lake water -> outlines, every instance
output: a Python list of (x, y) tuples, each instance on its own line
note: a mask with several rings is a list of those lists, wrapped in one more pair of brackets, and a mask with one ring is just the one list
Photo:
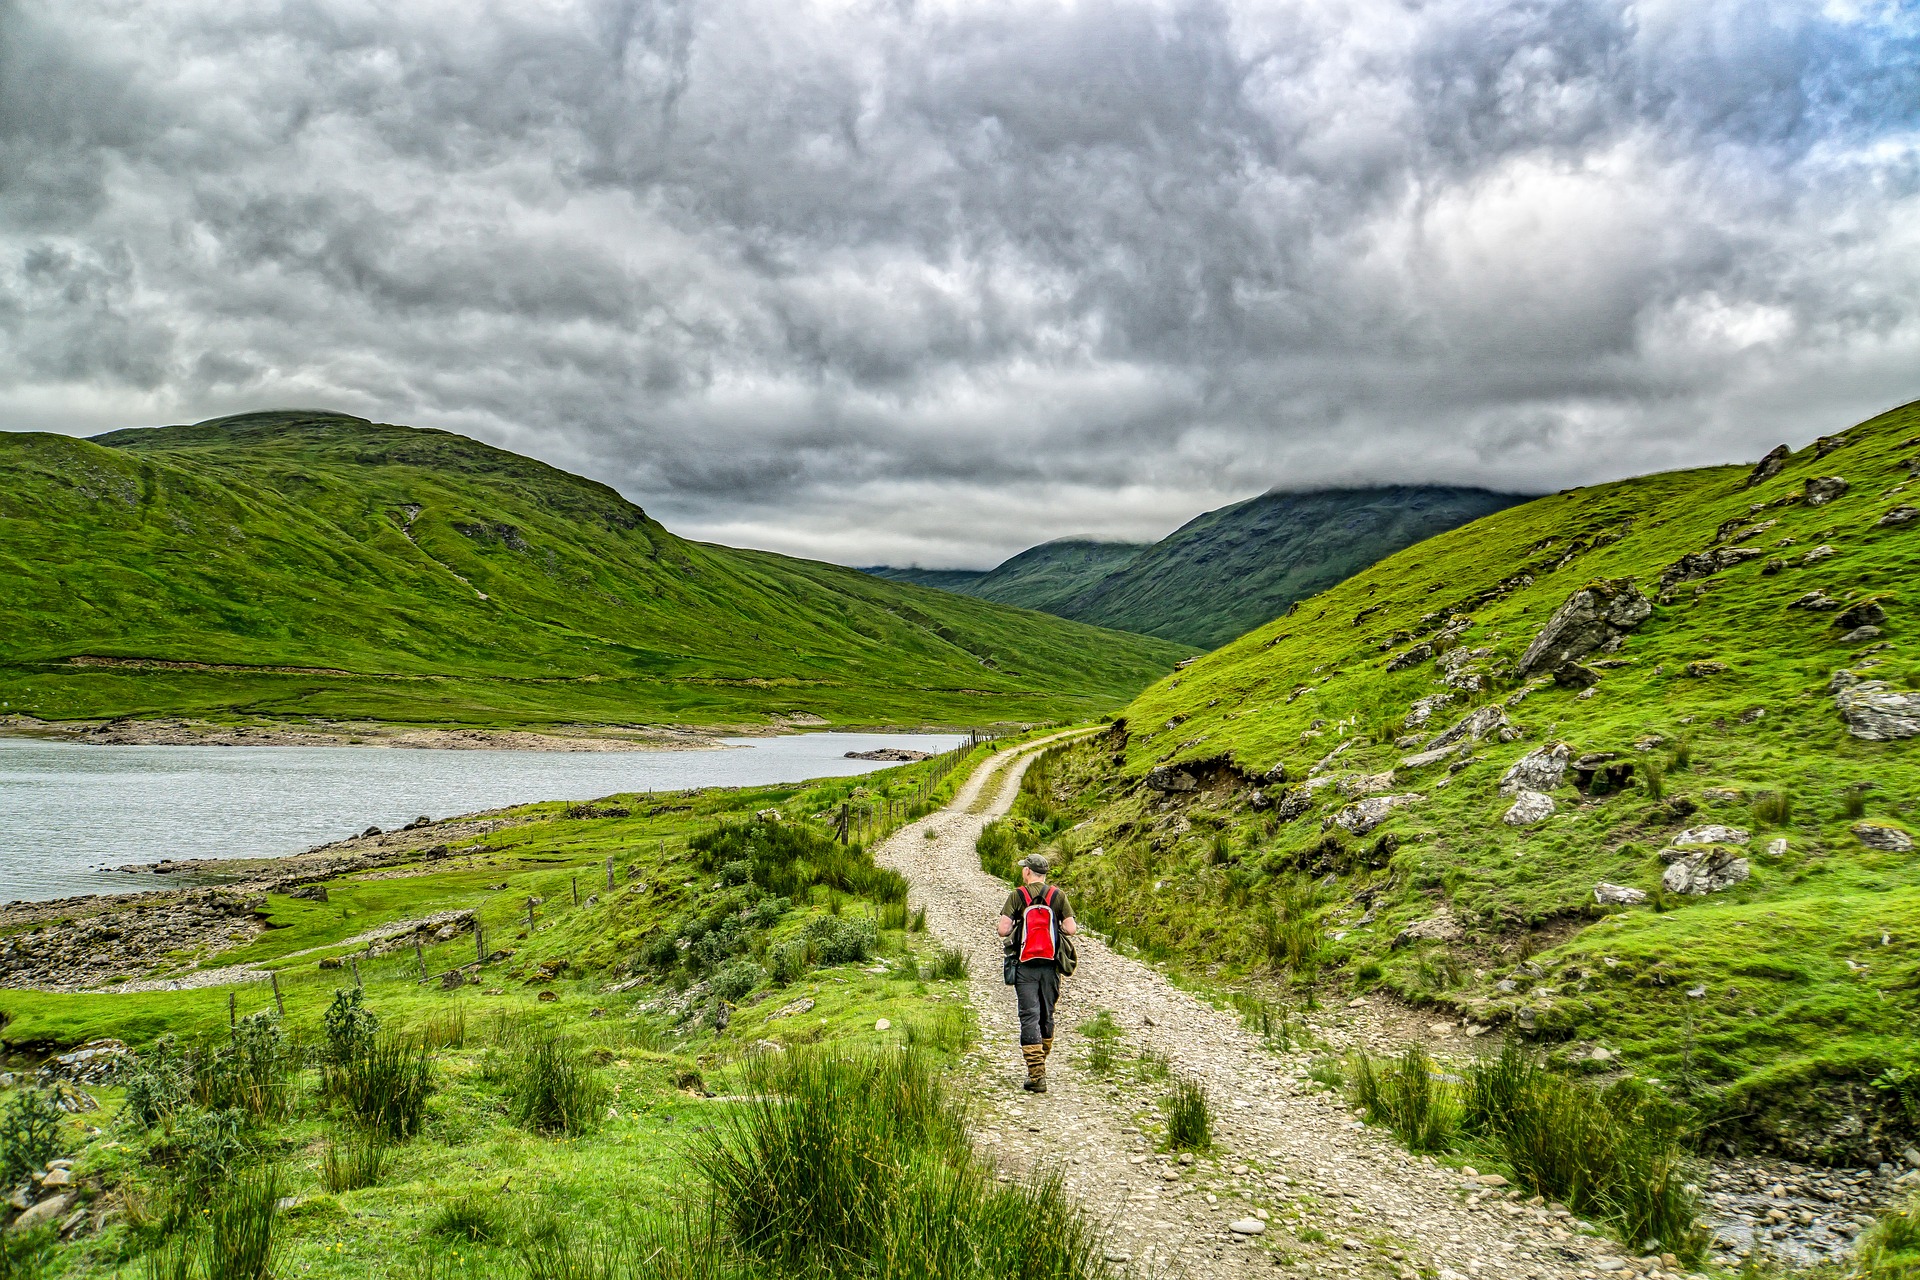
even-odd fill
[(733, 750), (580, 753), (332, 747), (103, 746), (0, 736), (0, 900), (33, 900), (160, 887), (153, 878), (113, 872), (113, 866), (177, 859), (284, 855), (355, 834), (370, 825), (391, 829), (424, 814), (435, 819), (532, 801), (593, 799), (613, 793), (781, 783), (871, 772), (885, 763), (845, 759), (845, 752), (892, 746), (939, 753), (961, 742), (957, 735), (819, 733), (727, 740)]

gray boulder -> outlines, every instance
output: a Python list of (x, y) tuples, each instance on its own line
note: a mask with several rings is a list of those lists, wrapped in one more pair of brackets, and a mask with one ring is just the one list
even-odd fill
[(1860, 681), (1851, 672), (1835, 672), (1829, 688), (1835, 689), (1834, 702), (1852, 736), (1869, 741), (1888, 741), (1920, 736), (1920, 692), (1897, 690), (1883, 680)]
[(1459, 939), (1462, 935), (1459, 923), (1449, 908), (1443, 906), (1427, 917), (1407, 925), (1395, 939), (1392, 945), (1397, 948), (1416, 941), (1451, 941)]
[(1611, 651), (1619, 647), (1625, 635), (1651, 616), (1653, 605), (1629, 579), (1597, 580), (1573, 593), (1555, 612), (1521, 657), (1514, 672), (1521, 677), (1536, 671), (1550, 671), (1596, 650)]
[(1808, 481), (1804, 488), (1804, 503), (1808, 506), (1821, 506), (1844, 496), (1850, 488), (1849, 482), (1843, 478), (1838, 476), (1816, 478)]
[(1648, 895), (1643, 890), (1602, 881), (1594, 884), (1594, 896), (1595, 902), (1602, 905), (1636, 905), (1646, 902)]
[(1458, 743), (1418, 753), (1402, 758), (1399, 767), (1403, 769), (1417, 769), (1427, 767), (1451, 759), (1467, 748), (1466, 743)]
[(1368, 834), (1388, 818), (1394, 810), (1423, 800), (1424, 796), (1414, 793), (1375, 796), (1360, 800), (1343, 808), (1330, 819), (1331, 823), (1356, 836)]
[(1879, 527), (1898, 527), (1920, 520), (1920, 509), (1910, 505), (1901, 505), (1890, 510), (1876, 522)]
[(1720, 891), (1749, 879), (1750, 869), (1748, 860), (1723, 849), (1710, 848), (1676, 858), (1668, 865), (1662, 877), (1663, 887), (1670, 893), (1691, 896), (1702, 896)]
[(21, 1213), (8, 1228), (9, 1233), (22, 1234), (41, 1226), (55, 1222), (75, 1203), (77, 1196), (71, 1192), (64, 1192), (39, 1201)]
[(1852, 826), (1851, 831), (1862, 844), (1875, 850), (1898, 853), (1911, 852), (1915, 846), (1913, 838), (1899, 828), (1876, 823), (1862, 822)]
[(1557, 806), (1552, 797), (1537, 791), (1521, 788), (1515, 794), (1515, 802), (1501, 819), (1504, 823), (1514, 826), (1531, 826), (1556, 814)]
[(1438, 693), (1417, 699), (1412, 705), (1403, 721), (1404, 727), (1411, 728), (1425, 727), (1436, 711), (1454, 702), (1454, 695), (1447, 693)]
[(1871, 626), (1876, 627), (1884, 625), (1888, 620), (1888, 615), (1878, 599), (1870, 598), (1850, 604), (1834, 618), (1833, 626), (1845, 630)]
[(1749, 560), (1763, 557), (1766, 553), (1762, 549), (1739, 547), (1727, 547), (1712, 551), (1687, 554), (1666, 568), (1659, 579), (1662, 590), (1680, 582), (1708, 577)]
[(1753, 468), (1742, 487), (1751, 488), (1778, 474), (1786, 465), (1791, 456), (1791, 449), (1783, 444), (1774, 448)]
[(1477, 741), (1508, 722), (1504, 709), (1498, 706), (1485, 706), (1474, 711), (1446, 730), (1436, 735), (1425, 744), (1425, 749), (1429, 750), (1463, 741)]
[(1386, 670), (1390, 672), (1398, 671), (1416, 666), (1432, 658), (1435, 651), (1432, 642), (1426, 641), (1415, 645), (1390, 659), (1386, 665)]
[(1681, 847), (1712, 845), (1744, 845), (1750, 841), (1751, 835), (1748, 830), (1719, 824), (1710, 824), (1685, 830), (1672, 837), (1671, 846)]
[(1549, 746), (1542, 746), (1523, 756), (1504, 773), (1498, 787), (1502, 794), (1514, 795), (1524, 790), (1543, 793), (1550, 792), (1562, 784), (1570, 755), (1568, 744), (1559, 743)]
[(1198, 786), (1197, 780), (1189, 773), (1175, 766), (1160, 766), (1151, 770), (1146, 777), (1145, 784), (1150, 789), (1164, 793), (1183, 793), (1195, 791)]

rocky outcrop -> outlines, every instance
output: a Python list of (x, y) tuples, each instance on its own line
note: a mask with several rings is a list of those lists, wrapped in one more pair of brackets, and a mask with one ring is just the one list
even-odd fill
[(1553, 816), (1558, 809), (1552, 797), (1537, 791), (1522, 788), (1515, 792), (1515, 802), (1502, 817), (1502, 822), (1512, 826), (1530, 826)]
[(1404, 728), (1423, 728), (1438, 710), (1452, 703), (1455, 699), (1452, 693), (1438, 693), (1420, 698), (1413, 703), (1403, 721)]
[(1669, 843), (1677, 847), (1685, 847), (1711, 845), (1746, 845), (1752, 837), (1748, 830), (1719, 824), (1708, 824), (1700, 827), (1684, 830), (1673, 837)]
[(1550, 746), (1539, 747), (1523, 756), (1504, 773), (1499, 784), (1499, 793), (1511, 796), (1523, 791), (1550, 792), (1562, 784), (1571, 753), (1567, 743), (1557, 743)]
[(1429, 641), (1423, 641), (1396, 655), (1387, 662), (1385, 670), (1394, 672), (1415, 667), (1433, 658), (1435, 651), (1433, 643)]
[(1436, 735), (1423, 745), (1426, 751), (1464, 741), (1477, 741), (1506, 724), (1507, 720), (1504, 709), (1498, 706), (1486, 706), (1475, 710), (1447, 729)]
[(1626, 634), (1650, 617), (1654, 606), (1629, 579), (1597, 580), (1573, 593), (1556, 611), (1523, 654), (1514, 671), (1520, 676), (1553, 670), (1593, 652), (1612, 652), (1620, 647)]
[(1368, 797), (1344, 807), (1327, 821), (1356, 836), (1368, 834), (1383, 822), (1397, 809), (1423, 800), (1424, 796), (1414, 793)]
[(1645, 891), (1635, 888), (1602, 881), (1595, 884), (1593, 892), (1595, 903), (1602, 905), (1637, 905), (1645, 902), (1648, 896)]
[(1899, 527), (1920, 521), (1920, 509), (1910, 505), (1901, 505), (1890, 510), (1875, 523), (1879, 527)]
[(1669, 863), (1662, 877), (1662, 884), (1667, 892), (1689, 896), (1701, 896), (1722, 891), (1749, 878), (1750, 865), (1748, 860), (1725, 848), (1709, 846), (1690, 852), (1683, 848), (1672, 848), (1662, 851), (1661, 858)]
[(1150, 770), (1145, 779), (1145, 784), (1149, 789), (1163, 793), (1189, 793), (1198, 789), (1198, 781), (1192, 774), (1176, 766), (1160, 766)]
[(1416, 941), (1454, 941), (1462, 937), (1462, 931), (1456, 918), (1448, 907), (1442, 906), (1429, 916), (1406, 926), (1395, 939), (1392, 945), (1397, 948)]
[(1766, 553), (1759, 548), (1726, 547), (1713, 551), (1689, 553), (1664, 569), (1658, 584), (1663, 590), (1684, 581), (1705, 578), (1750, 560), (1763, 557)]
[(1889, 617), (1879, 598), (1869, 598), (1851, 603), (1836, 615), (1832, 624), (1836, 629), (1849, 630), (1864, 627), (1881, 627), (1889, 621)]
[(1803, 500), (1806, 506), (1815, 507), (1827, 504), (1845, 495), (1850, 487), (1849, 482), (1841, 476), (1830, 476), (1812, 479), (1806, 482), (1803, 492)]
[(1774, 448), (1753, 468), (1742, 487), (1752, 488), (1780, 473), (1785, 467), (1791, 456), (1791, 449), (1783, 444)]
[(1853, 835), (1866, 847), (1885, 852), (1904, 853), (1912, 851), (1915, 847), (1915, 841), (1903, 830), (1885, 824), (1862, 822), (1853, 825), (1851, 829)]
[(889, 747), (865, 751), (849, 751), (844, 753), (844, 758), (871, 761), (902, 762), (917, 762), (933, 758), (931, 753), (895, 747)]
[(1896, 689), (1884, 681), (1859, 679), (1853, 672), (1837, 671), (1830, 682), (1836, 707), (1852, 736), (1869, 741), (1890, 741), (1920, 736), (1920, 692)]

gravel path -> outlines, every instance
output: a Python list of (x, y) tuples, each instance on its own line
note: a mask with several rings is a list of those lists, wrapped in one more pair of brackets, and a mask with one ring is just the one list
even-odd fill
[[(1306, 1056), (1273, 1053), (1236, 1018), (1177, 988), (1158, 971), (1081, 935), (1079, 972), (1064, 983), (1046, 1096), (1024, 1094), (1012, 992), (1002, 983), (994, 919), (1008, 889), (979, 869), (974, 843), (985, 823), (1010, 809), (1019, 777), (1041, 743), (1006, 750), (976, 771), (949, 807), (898, 832), (875, 852), (879, 861), (906, 874), (936, 938), (969, 952), (981, 1041), (974, 1059), (981, 1119), (977, 1139), (1014, 1177), (1037, 1166), (1059, 1168), (1070, 1191), (1112, 1230), (1111, 1258), (1133, 1275), (1244, 1276), (1286, 1267), (1314, 1273), (1451, 1280), (1645, 1273), (1657, 1280), (1676, 1274), (1653, 1259), (1621, 1258), (1613, 1243), (1584, 1233), (1563, 1211), (1523, 1202), (1404, 1153), (1388, 1139), (1362, 1128), (1342, 1104), (1305, 1079)], [(1150, 1049), (1208, 1089), (1217, 1119), (1214, 1153), (1186, 1167), (1158, 1153), (1142, 1128), (1165, 1086), (1121, 1070), (1098, 1076), (1084, 1067), (1085, 1042), (1073, 1029), (1103, 1008), (1124, 1030), (1128, 1049)], [(1379, 1042), (1379, 1011), (1358, 1007), (1322, 1013), (1309, 1029), (1328, 1050)], [(1258, 1215), (1266, 1219), (1259, 1235), (1235, 1233), (1228, 1226)]]

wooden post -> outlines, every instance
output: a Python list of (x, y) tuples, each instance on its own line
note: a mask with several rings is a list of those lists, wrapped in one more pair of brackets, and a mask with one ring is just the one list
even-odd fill
[(425, 964), (422, 943), (416, 936), (414, 946), (417, 964), (422, 981), (427, 977), (427, 968)]
[(533, 933), (535, 929), (535, 905), (532, 897), (529, 897), (527, 904), (527, 924), (529, 935)]
[(573, 905), (577, 908), (580, 903), (578, 881), (578, 875), (572, 876), (572, 891)]
[(484, 926), (476, 917), (475, 922), (476, 956), (476, 963), (482, 963), (486, 960), (487, 954), (484, 942)]
[(848, 829), (850, 818), (850, 805), (843, 800), (838, 822), (838, 833), (840, 841), (843, 845), (848, 844)]
[(229, 1010), (230, 1031), (237, 1028), (237, 992), (230, 989), (228, 1002)]
[(269, 971), (270, 981), (278, 1015), (284, 1020), (285, 1014), (284, 1003), (276, 971)]
[(348, 960), (353, 976), (356, 989), (363, 989), (363, 984), (358, 966), (357, 957), (349, 956)]
[(605, 861), (606, 887), (610, 893), (615, 887), (614, 860), (610, 855)]

